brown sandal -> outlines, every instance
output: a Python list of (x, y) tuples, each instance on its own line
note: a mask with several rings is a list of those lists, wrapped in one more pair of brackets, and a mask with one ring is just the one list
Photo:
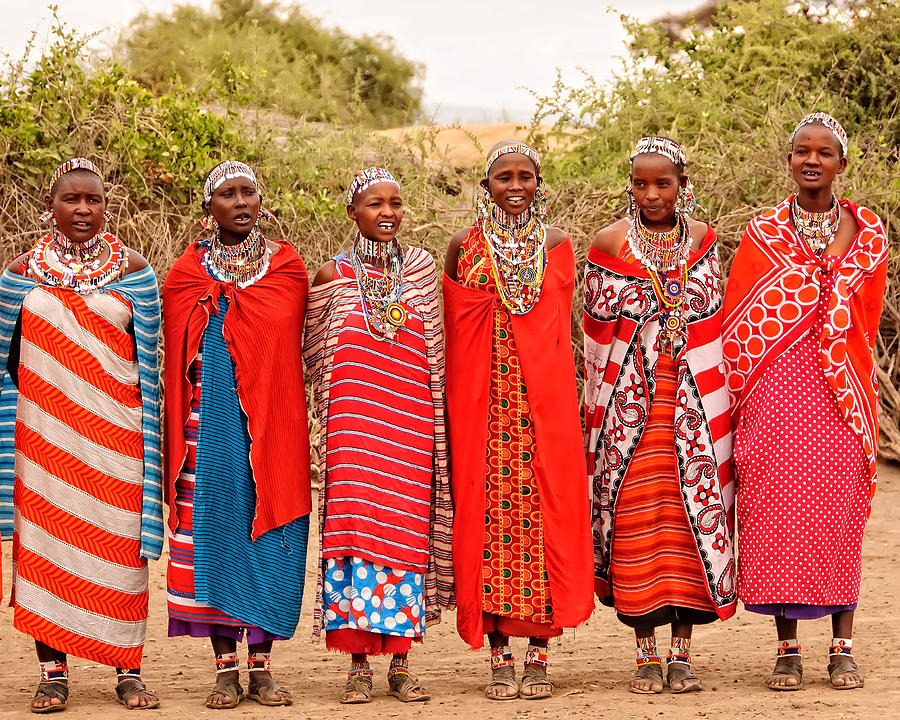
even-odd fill
[[(770, 676), (766, 681), (766, 686), (770, 689), (776, 691), (794, 691), (799, 690), (802, 686), (802, 680), (803, 672), (802, 663), (799, 657), (790, 657), (786, 658), (780, 658), (776, 663), (774, 670)], [(783, 677), (789, 680), (794, 680), (796, 684), (776, 683), (774, 680), (779, 677)]]
[[(662, 669), (659, 663), (654, 662), (646, 664), (641, 667), (637, 668), (629, 684), (629, 691), (638, 694), (657, 694), (662, 693), (664, 687)], [(647, 680), (651, 681), (650, 688), (646, 689), (637, 687), (633, 684), (635, 680)]]
[[(864, 687), (864, 679), (857, 664), (847, 656), (837, 656), (838, 659), (829, 663), (827, 667), (830, 678), (831, 687), (837, 690), (846, 690), (860, 688)], [(835, 680), (842, 675), (852, 674), (857, 675), (859, 679), (839, 685), (835, 684)]]
[[(211, 709), (231, 709), (235, 707), (240, 703), (244, 696), (243, 689), (236, 678), (231, 677), (218, 682), (214, 688), (207, 697), (206, 702), (206, 706)], [(226, 698), (228, 702), (222, 703), (214, 703), (213, 699), (216, 695), (220, 695)]]
[[(666, 680), (672, 694), (678, 694), (702, 690), (700, 678), (692, 671), (691, 665), (680, 662), (672, 662), (667, 665)], [(671, 686), (676, 683), (681, 683), (681, 687), (676, 689)]]
[[(136, 677), (128, 677), (119, 682), (116, 687), (116, 693), (118, 702), (130, 710), (144, 710), (156, 708), (160, 705), (160, 701), (155, 692), (148, 690), (146, 684)], [(128, 701), (138, 693), (143, 693), (151, 700), (145, 705), (130, 705)]]
[(389, 694), (397, 698), (403, 702), (411, 702), (426, 701), (430, 699), (430, 693), (421, 686), (414, 677), (405, 672), (403, 673), (396, 673), (388, 676)]
[[(68, 684), (64, 682), (54, 681), (45, 681), (39, 683), (31, 702), (31, 712), (40, 714), (44, 713), (61, 711), (65, 710), (69, 694)], [(61, 700), (56, 704), (52, 704), (41, 707), (35, 707), (34, 702), (45, 698)]]
[[(528, 700), (534, 700), (547, 698), (552, 696), (553, 684), (547, 677), (547, 669), (545, 665), (527, 664), (525, 667), (519, 690), (519, 697)], [(524, 689), (540, 688), (542, 685), (545, 689), (538, 689), (531, 693), (523, 693)]]
[(365, 668), (366, 669), (352, 671), (348, 673), (348, 677), (343, 691), (340, 697), (340, 703), (345, 704), (361, 704), (370, 702), (373, 686), (371, 669)]
[[(492, 670), (491, 679), (485, 689), (485, 694), (489, 699), (503, 701), (516, 699), (519, 695), (519, 684), (516, 678), (514, 666), (506, 665)], [(491, 693), (491, 689), (503, 689), (502, 694)]]
[[(287, 690), (281, 688), (269, 674), (265, 673), (251, 673), (247, 692), (245, 697), (258, 703), (265, 706), (288, 706), (292, 704), (292, 694)], [(263, 674), (258, 680), (253, 676)], [(273, 695), (277, 698), (273, 700)]]

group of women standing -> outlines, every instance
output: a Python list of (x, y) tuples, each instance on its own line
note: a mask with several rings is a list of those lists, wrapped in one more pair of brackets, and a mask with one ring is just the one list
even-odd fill
[[(13, 492), (13, 624), (34, 639), (42, 675), (30, 709), (39, 713), (66, 708), (69, 653), (117, 668), (117, 699), (131, 709), (160, 704), (139, 676), (149, 599), (147, 560), (159, 558), (167, 533), (169, 634), (210, 638), (217, 677), (206, 706), (231, 709), (246, 697), (268, 706), (293, 701), (270, 673), (273, 643), (293, 636), (301, 612), (312, 496), (303, 364), (312, 383), (319, 422), (318, 555), (313, 628), (329, 648), (351, 656), (341, 703), (367, 703), (373, 695), (372, 655), (389, 655), (388, 692), (406, 703), (431, 697), (410, 671), (409, 652), (443, 610), (456, 608), (458, 634), (472, 649), (490, 645), (491, 675), (485, 694), (495, 700), (548, 698), (548, 640), (591, 616), (595, 593), (636, 635), (637, 666), (629, 689), (640, 694), (701, 689), (691, 664), (692, 627), (732, 616), (739, 596), (748, 610), (774, 616), (779, 640), (771, 689), (796, 690), (803, 680), (796, 620), (831, 615), (834, 628), (828, 671), (834, 688), (860, 687), (863, 680), (852, 654), (852, 622), (859, 591), (861, 541), (874, 487), (878, 421), (872, 356), (886, 277), (887, 240), (875, 214), (833, 195), (833, 182), (846, 166), (847, 137), (833, 117), (817, 112), (799, 122), (788, 159), (798, 193), (749, 223), (723, 295), (715, 231), (690, 217), (694, 202), (684, 149), (670, 138), (643, 137), (631, 155), (628, 217), (602, 230), (591, 245), (584, 280), (585, 389), (582, 427), (570, 333), (575, 270), (573, 245), (564, 231), (547, 224), (539, 154), (522, 142), (503, 142), (490, 151), (472, 225), (451, 238), (440, 288), (432, 256), (397, 239), (404, 211), (400, 185), (385, 168), (368, 168), (348, 186), (347, 214), (359, 229), (351, 246), (319, 268), (310, 287), (305, 265), (289, 243), (266, 240), (258, 222), (265, 216), (255, 175), (246, 164), (228, 160), (210, 171), (203, 189), (204, 233), (175, 263), (162, 286), (166, 395), (162, 454), (157, 354), (160, 308), (155, 275), (141, 256), (104, 229), (106, 200), (100, 169), (84, 158), (71, 159), (52, 174), (46, 201), (51, 230), (0, 277), (0, 413), (3, 417), (0, 487)], [(672, 626), (665, 671), (654, 631), (660, 624)], [(522, 673), (517, 673), (510, 637), (529, 638)], [(237, 642), (247, 641), (247, 692), (240, 683)], [(735, 494), (742, 551), (734, 561)]]

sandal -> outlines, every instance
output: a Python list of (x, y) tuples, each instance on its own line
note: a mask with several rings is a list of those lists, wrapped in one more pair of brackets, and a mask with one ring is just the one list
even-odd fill
[[(116, 686), (116, 693), (118, 702), (131, 710), (143, 710), (156, 708), (160, 705), (160, 701), (155, 692), (148, 690), (146, 684), (136, 677), (128, 677), (119, 682)], [(150, 702), (144, 705), (140, 704), (136, 705), (129, 704), (129, 700), (139, 693), (143, 694), (149, 698)]]
[[(691, 665), (681, 662), (672, 662), (667, 665), (666, 680), (672, 694), (678, 694), (702, 690), (700, 678), (692, 671)], [(676, 683), (681, 683), (681, 687), (677, 689), (672, 687)]]
[(350, 671), (343, 691), (340, 697), (340, 703), (345, 704), (361, 704), (370, 702), (373, 687), (372, 678), (372, 672), (370, 668), (364, 668)]
[[(657, 662), (649, 663), (637, 668), (630, 682), (629, 688), (630, 692), (638, 694), (658, 694), (663, 692), (663, 677), (661, 665)], [(635, 686), (635, 681), (643, 681), (646, 680), (651, 681), (648, 688)]]
[[(69, 689), (66, 682), (54, 681), (44, 681), (39, 683), (31, 702), (31, 712), (36, 713), (44, 713), (61, 711), (65, 710), (69, 694)], [(60, 702), (56, 704), (52, 704), (41, 707), (35, 707), (34, 702), (45, 699), (58, 699)]]
[(245, 697), (265, 706), (288, 706), (292, 704), (292, 696), (290, 691), (281, 688), (268, 673), (257, 679), (253, 676), (260, 673), (251, 673), (248, 687), (248, 691)]
[[(802, 678), (803, 672), (802, 663), (798, 656), (795, 660), (794, 657), (779, 658), (771, 675), (766, 681), (766, 686), (770, 689), (776, 691), (795, 691), (800, 689), (802, 685)], [(785, 682), (777, 682), (775, 678), (785, 678)], [(790, 685), (787, 681), (793, 681)]]
[[(864, 687), (864, 679), (860, 672), (857, 664), (847, 656), (838, 656), (839, 659), (828, 664), (827, 668), (830, 678), (831, 687), (837, 690), (844, 690), (860, 688)], [(843, 684), (836, 684), (836, 680), (840, 677), (849, 674), (856, 675), (858, 679), (845, 680)]]
[[(552, 696), (553, 684), (548, 678), (546, 665), (526, 664), (520, 686), (518, 696), (523, 699), (534, 700), (547, 698)], [(522, 693), (526, 688), (535, 690), (534, 692), (526, 693)]]
[[(211, 709), (231, 709), (235, 707), (240, 703), (244, 696), (243, 689), (235, 677), (230, 677), (217, 682), (214, 688), (207, 697), (206, 702), (206, 706)], [(217, 695), (226, 698), (226, 702), (222, 703), (212, 702)]]
[[(494, 700), (511, 700), (516, 699), (519, 695), (519, 684), (516, 678), (514, 666), (506, 665), (492, 670), (491, 679), (485, 689), (485, 693), (488, 698)], [(501, 690), (502, 692), (492, 694), (491, 690)]]
[(388, 677), (389, 690), (389, 694), (397, 698), (403, 702), (409, 702), (426, 701), (430, 699), (430, 693), (419, 684), (416, 679), (412, 677), (406, 672), (396, 672)]

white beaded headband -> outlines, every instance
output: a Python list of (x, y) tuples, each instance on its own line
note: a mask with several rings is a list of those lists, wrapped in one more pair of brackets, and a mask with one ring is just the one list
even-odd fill
[(242, 162), (234, 160), (227, 160), (214, 167), (208, 175), (204, 184), (203, 195), (204, 201), (208, 203), (210, 201), (215, 190), (219, 187), (227, 180), (237, 178), (244, 178), (252, 182), (255, 186), (259, 186), (255, 174), (250, 166)]

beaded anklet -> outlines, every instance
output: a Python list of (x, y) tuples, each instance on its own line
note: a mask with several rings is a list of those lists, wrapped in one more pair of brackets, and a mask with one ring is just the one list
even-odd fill
[(271, 655), (270, 653), (254, 652), (248, 652), (247, 667), (249, 672), (270, 672), (271, 664), (270, 659)]
[(648, 665), (657, 665), (661, 666), (661, 659), (658, 649), (655, 635), (641, 638), (636, 638), (636, 664), (639, 669)]
[(396, 676), (401, 675), (410, 676), (408, 665), (408, 658), (401, 658), (395, 657), (392, 658), (387, 676), (390, 679)]
[(671, 641), (671, 645), (666, 659), (667, 667), (670, 663), (677, 662), (691, 665), (691, 638), (672, 637)]
[(789, 640), (780, 641), (778, 646), (777, 653), (778, 658), (787, 657), (801, 657), (801, 646), (798, 639), (787, 639)]
[(120, 668), (116, 668), (117, 677), (119, 682), (125, 678), (133, 678), (141, 681), (141, 668)]
[(40, 682), (68, 682), (68, 666), (67, 662), (50, 661), (40, 663)]
[(832, 638), (829, 653), (831, 655), (839, 655), (853, 657), (852, 646), (852, 638)]
[(546, 646), (543, 647), (529, 644), (525, 656), (525, 665), (536, 665), (546, 667), (548, 664), (548, 655)]
[(215, 657), (216, 670), (217, 674), (239, 670), (239, 664), (236, 652), (217, 654)]
[(491, 648), (491, 667), (492, 671), (507, 666), (514, 667), (515, 663), (510, 647), (505, 645)]
[(352, 663), (349, 671), (348, 672), (348, 680), (352, 680), (358, 678), (371, 678), (373, 674), (371, 667), (366, 663)]

